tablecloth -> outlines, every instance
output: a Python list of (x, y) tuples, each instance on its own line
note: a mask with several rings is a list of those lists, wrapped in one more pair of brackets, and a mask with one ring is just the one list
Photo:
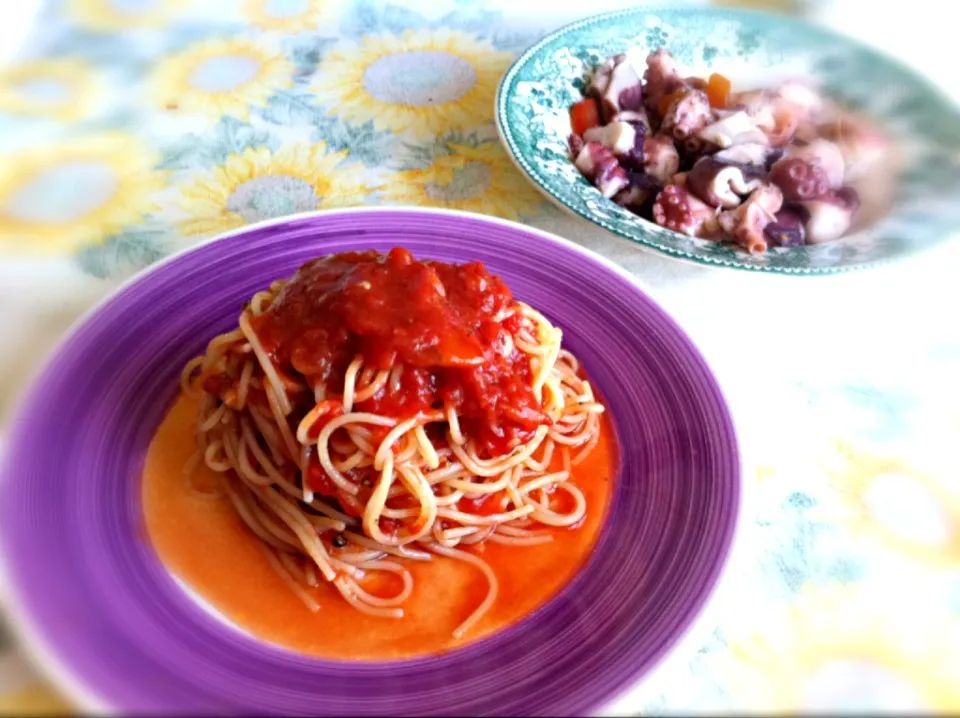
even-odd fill
[[(714, 601), (673, 655), (614, 707), (623, 714), (823, 709), (960, 710), (960, 465), (953, 442), (960, 433), (960, 331), (950, 309), (960, 306), (957, 242), (898, 265), (833, 278), (776, 277), (687, 265), (651, 254), (552, 208), (514, 168), (496, 140), (491, 104), (499, 77), (515, 55), (544, 33), (580, 16), (637, 3), (503, 1), (317, 0), (56, 0), (45, 3), (14, 63), (0, 69), (0, 336), (0, 412), (6, 424), (25, 381), (73, 320), (132, 273), (207, 236), (259, 220), (305, 210), (363, 204), (407, 204), (456, 208), (506, 217), (556, 232), (607, 256), (636, 274), (688, 330), (716, 371), (738, 423), (745, 461), (743, 514), (737, 544)], [(956, 79), (932, 53), (946, 27), (910, 30), (922, 1), (897, 14), (864, 2), (757, 2), (736, 3), (809, 14), (897, 53), (944, 84)], [(64, 711), (65, 704), (5, 631), (0, 638), (0, 712)]]

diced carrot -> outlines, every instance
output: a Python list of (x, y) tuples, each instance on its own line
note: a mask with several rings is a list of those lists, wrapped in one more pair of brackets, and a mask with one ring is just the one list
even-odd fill
[(729, 79), (722, 75), (717, 73), (712, 73), (708, 79), (706, 90), (711, 107), (718, 109), (722, 109), (726, 107), (731, 89), (731, 83)]
[(665, 115), (671, 104), (676, 100), (684, 96), (689, 90), (685, 87), (677, 90), (663, 97), (658, 106), (658, 110), (661, 117)]
[(573, 105), (571, 109), (571, 124), (573, 132), (581, 136), (588, 129), (600, 125), (600, 115), (596, 100), (592, 98), (588, 98)]

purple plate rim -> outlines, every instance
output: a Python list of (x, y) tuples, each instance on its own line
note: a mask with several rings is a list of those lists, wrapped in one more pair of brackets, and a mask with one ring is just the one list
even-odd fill
[[(697, 633), (718, 602), (741, 533), (744, 501), (743, 480), (744, 460), (737, 417), (725, 392), (699, 345), (681, 322), (646, 283), (609, 259), (566, 238), (538, 228), (502, 218), (459, 210), (410, 206), (370, 206), (308, 211), (265, 220), (215, 235), (172, 253), (136, 273), (113, 288), (78, 317), (58, 340), (53, 350), (38, 365), (18, 397), (10, 414), (9, 426), (15, 427), (19, 416), (29, 408), (44, 383), (49, 370), (66, 357), (68, 348), (76, 334), (110, 302), (160, 269), (211, 244), (278, 225), (323, 218), (354, 215), (401, 214), (444, 217), (492, 224), (515, 232), (533, 235), (548, 243), (557, 245), (627, 281), (635, 292), (645, 296), (653, 307), (674, 325), (693, 351), (699, 368), (711, 383), (716, 396), (724, 410), (734, 442), (731, 448), (735, 465), (735, 478), (729, 515), (722, 527), (718, 557), (707, 573), (700, 596), (692, 596), (686, 618), (646, 665), (627, 669), (628, 679), (604, 699), (593, 704), (588, 714), (603, 715), (603, 710), (616, 704), (662, 668), (665, 660)], [(49, 679), (78, 708), (100, 716), (114, 714), (119, 710), (71, 670), (68, 661), (59, 656), (40, 621), (34, 619), (32, 612), (20, 595), (7, 564), (8, 547), (0, 534), (0, 604), (8, 617), (8, 628), (20, 649), (32, 659), (34, 667)], [(0, 483), (4, 479), (17, 434), (16, 428), (11, 428), (0, 445)], [(491, 637), (469, 643), (475, 647)], [(597, 544), (602, 541), (605, 528), (601, 529)], [(565, 590), (569, 583), (561, 587), (557, 595)]]

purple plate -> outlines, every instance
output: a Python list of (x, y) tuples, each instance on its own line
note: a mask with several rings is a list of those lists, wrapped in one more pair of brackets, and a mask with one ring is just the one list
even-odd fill
[[(596, 711), (650, 670), (679, 639), (704, 604), (718, 578), (732, 541), (739, 505), (739, 462), (736, 438), (727, 406), (704, 360), (684, 333), (625, 272), (574, 244), (516, 224), (453, 212), (392, 209), (319, 213), (251, 227), (173, 257), (133, 280), (85, 318), (56, 352), (24, 401), (10, 437), (0, 497), (0, 536), (6, 584), (16, 625), (69, 692), (89, 705), (123, 712), (476, 715), (563, 715)], [(564, 330), (565, 344), (580, 357), (609, 407), (621, 449), (621, 469), (611, 512), (589, 562), (559, 595), (514, 627), (442, 656), (391, 662), (332, 662), (269, 646), (226, 626), (197, 605), (162, 566), (146, 538), (141, 512), (141, 471), (149, 441), (176, 393), (181, 366), (233, 323), (243, 302), (274, 279), (289, 276), (306, 260), (325, 253), (361, 249), (385, 250), (400, 244), (418, 256), (458, 262), (478, 259), (504, 278), (517, 297), (533, 305)]]

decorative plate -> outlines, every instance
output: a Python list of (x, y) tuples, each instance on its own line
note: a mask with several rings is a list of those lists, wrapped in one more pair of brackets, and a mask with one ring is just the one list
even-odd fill
[[(706, 364), (687, 336), (629, 276), (612, 264), (564, 240), (512, 223), (453, 212), (393, 209), (340, 211), (299, 216), (246, 228), (168, 259), (131, 281), (79, 323), (40, 374), (13, 423), (0, 490), (0, 538), (5, 592), (24, 639), (63, 687), (87, 709), (128, 713), (364, 715), (563, 715), (596, 711), (646, 673), (673, 646), (710, 595), (729, 551), (739, 509), (740, 481), (737, 442), (726, 404)], [(422, 257), (453, 261), (479, 260), (503, 277), (519, 298), (539, 308), (564, 331), (569, 348), (580, 357), (607, 403), (621, 452), (613, 506), (589, 561), (556, 597), (513, 627), (443, 655), (394, 662), (328, 661), (274, 647), (226, 625), (194, 601), (159, 561), (144, 533), (141, 504), (141, 472), (148, 443), (177, 391), (180, 368), (214, 335), (228, 328), (247, 297), (316, 255), (347, 250), (386, 249), (400, 244)]]
[[(634, 9), (601, 15), (569, 25), (543, 39), (520, 56), (502, 79), (496, 101), (496, 118), (503, 144), (518, 166), (550, 198), (568, 210), (616, 234), (670, 256), (713, 265), (792, 274), (829, 273), (865, 267), (907, 255), (950, 237), (960, 219), (960, 111), (925, 80), (890, 58), (832, 31), (781, 15), (718, 8)], [(634, 46), (650, 51), (664, 47), (696, 75), (722, 72), (746, 90), (763, 75), (811, 76), (820, 82), (826, 93), (869, 115), (891, 135), (903, 159), (896, 200), (886, 216), (865, 230), (835, 242), (789, 249), (776, 248), (755, 257), (735, 248), (674, 233), (639, 218), (603, 196), (577, 170), (568, 156), (569, 107), (580, 98), (591, 72), (608, 57)]]

